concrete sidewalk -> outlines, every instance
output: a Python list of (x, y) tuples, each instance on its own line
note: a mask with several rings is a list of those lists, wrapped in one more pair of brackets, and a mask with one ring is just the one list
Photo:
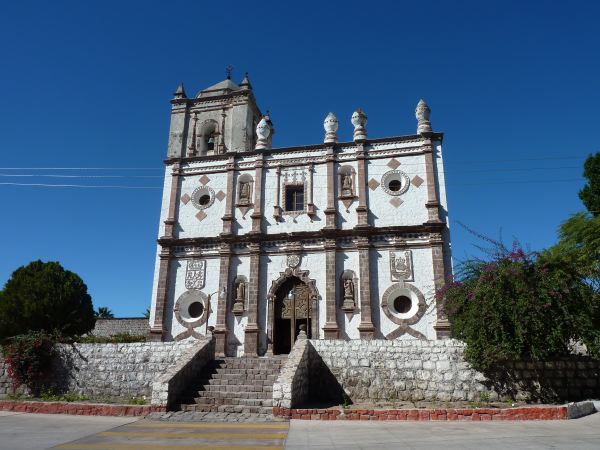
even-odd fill
[(118, 426), (137, 421), (139, 417), (110, 417), (43, 414), (31, 414), (0, 411), (0, 450), (28, 450), (47, 449), (53, 446), (82, 438), (86, 436), (111, 429)]
[(345, 449), (385, 450), (398, 449), (442, 449), (446, 450), (459, 449), (487, 450), (502, 449), (600, 449), (600, 413), (574, 420), (483, 422), (414, 422), (312, 421), (292, 420), (285, 448), (291, 450), (310, 449), (314, 450)]

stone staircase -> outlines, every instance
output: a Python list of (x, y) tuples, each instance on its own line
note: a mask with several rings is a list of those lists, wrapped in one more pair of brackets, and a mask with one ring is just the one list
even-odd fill
[(272, 414), (272, 395), (273, 385), (277, 378), (286, 356), (275, 356), (273, 357), (228, 357), (214, 360), (201, 374), (197, 383), (181, 400), (180, 410), (190, 412), (246, 413), (255, 414)]

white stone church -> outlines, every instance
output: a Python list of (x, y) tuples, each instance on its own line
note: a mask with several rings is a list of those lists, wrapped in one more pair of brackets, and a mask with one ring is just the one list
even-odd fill
[(216, 338), (218, 355), (288, 354), (299, 332), (306, 332), (310, 339), (434, 339), (447, 336), (449, 325), (434, 295), (451, 273), (450, 243), (442, 155), (442, 133), (432, 131), (429, 108), (421, 99), (416, 108), (417, 134), (373, 139), (367, 136), (367, 116), (360, 109), (343, 117), (354, 125), (353, 140), (342, 142), (337, 137), (338, 120), (333, 113), (325, 114), (323, 143), (281, 148), (274, 147), (274, 124), (259, 110), (247, 75), (239, 85), (228, 79), (202, 90), (190, 99), (180, 85), (173, 97), (150, 321), (151, 331), (156, 339), (168, 341), (200, 337), (211, 330)]

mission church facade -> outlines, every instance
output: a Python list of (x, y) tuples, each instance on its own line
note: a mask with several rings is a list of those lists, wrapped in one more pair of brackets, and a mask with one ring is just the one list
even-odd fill
[(150, 321), (151, 331), (155, 338), (167, 341), (199, 337), (212, 330), (219, 355), (287, 354), (301, 331), (313, 339), (435, 339), (447, 336), (449, 325), (434, 294), (451, 274), (450, 246), (442, 156), (442, 133), (432, 132), (428, 106), (421, 100), (416, 107), (417, 131), (415, 135), (370, 139), (366, 132), (367, 117), (359, 108), (349, 117), (354, 127), (352, 142), (338, 142), (338, 119), (330, 112), (324, 122), (325, 134), (323, 143), (283, 148), (273, 148), (274, 127), (268, 115), (261, 115), (247, 75), (239, 85), (227, 79), (189, 98), (181, 85), (173, 97)]

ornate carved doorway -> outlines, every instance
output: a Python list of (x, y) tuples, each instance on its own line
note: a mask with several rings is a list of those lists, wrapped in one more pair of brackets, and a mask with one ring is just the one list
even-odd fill
[(274, 305), (273, 336), (272, 342), (274, 354), (288, 354), (290, 351), (301, 329), (305, 331), (310, 339), (311, 335), (312, 326), (312, 312), (309, 286), (298, 278), (293, 276), (286, 279), (277, 290), (275, 294)]

